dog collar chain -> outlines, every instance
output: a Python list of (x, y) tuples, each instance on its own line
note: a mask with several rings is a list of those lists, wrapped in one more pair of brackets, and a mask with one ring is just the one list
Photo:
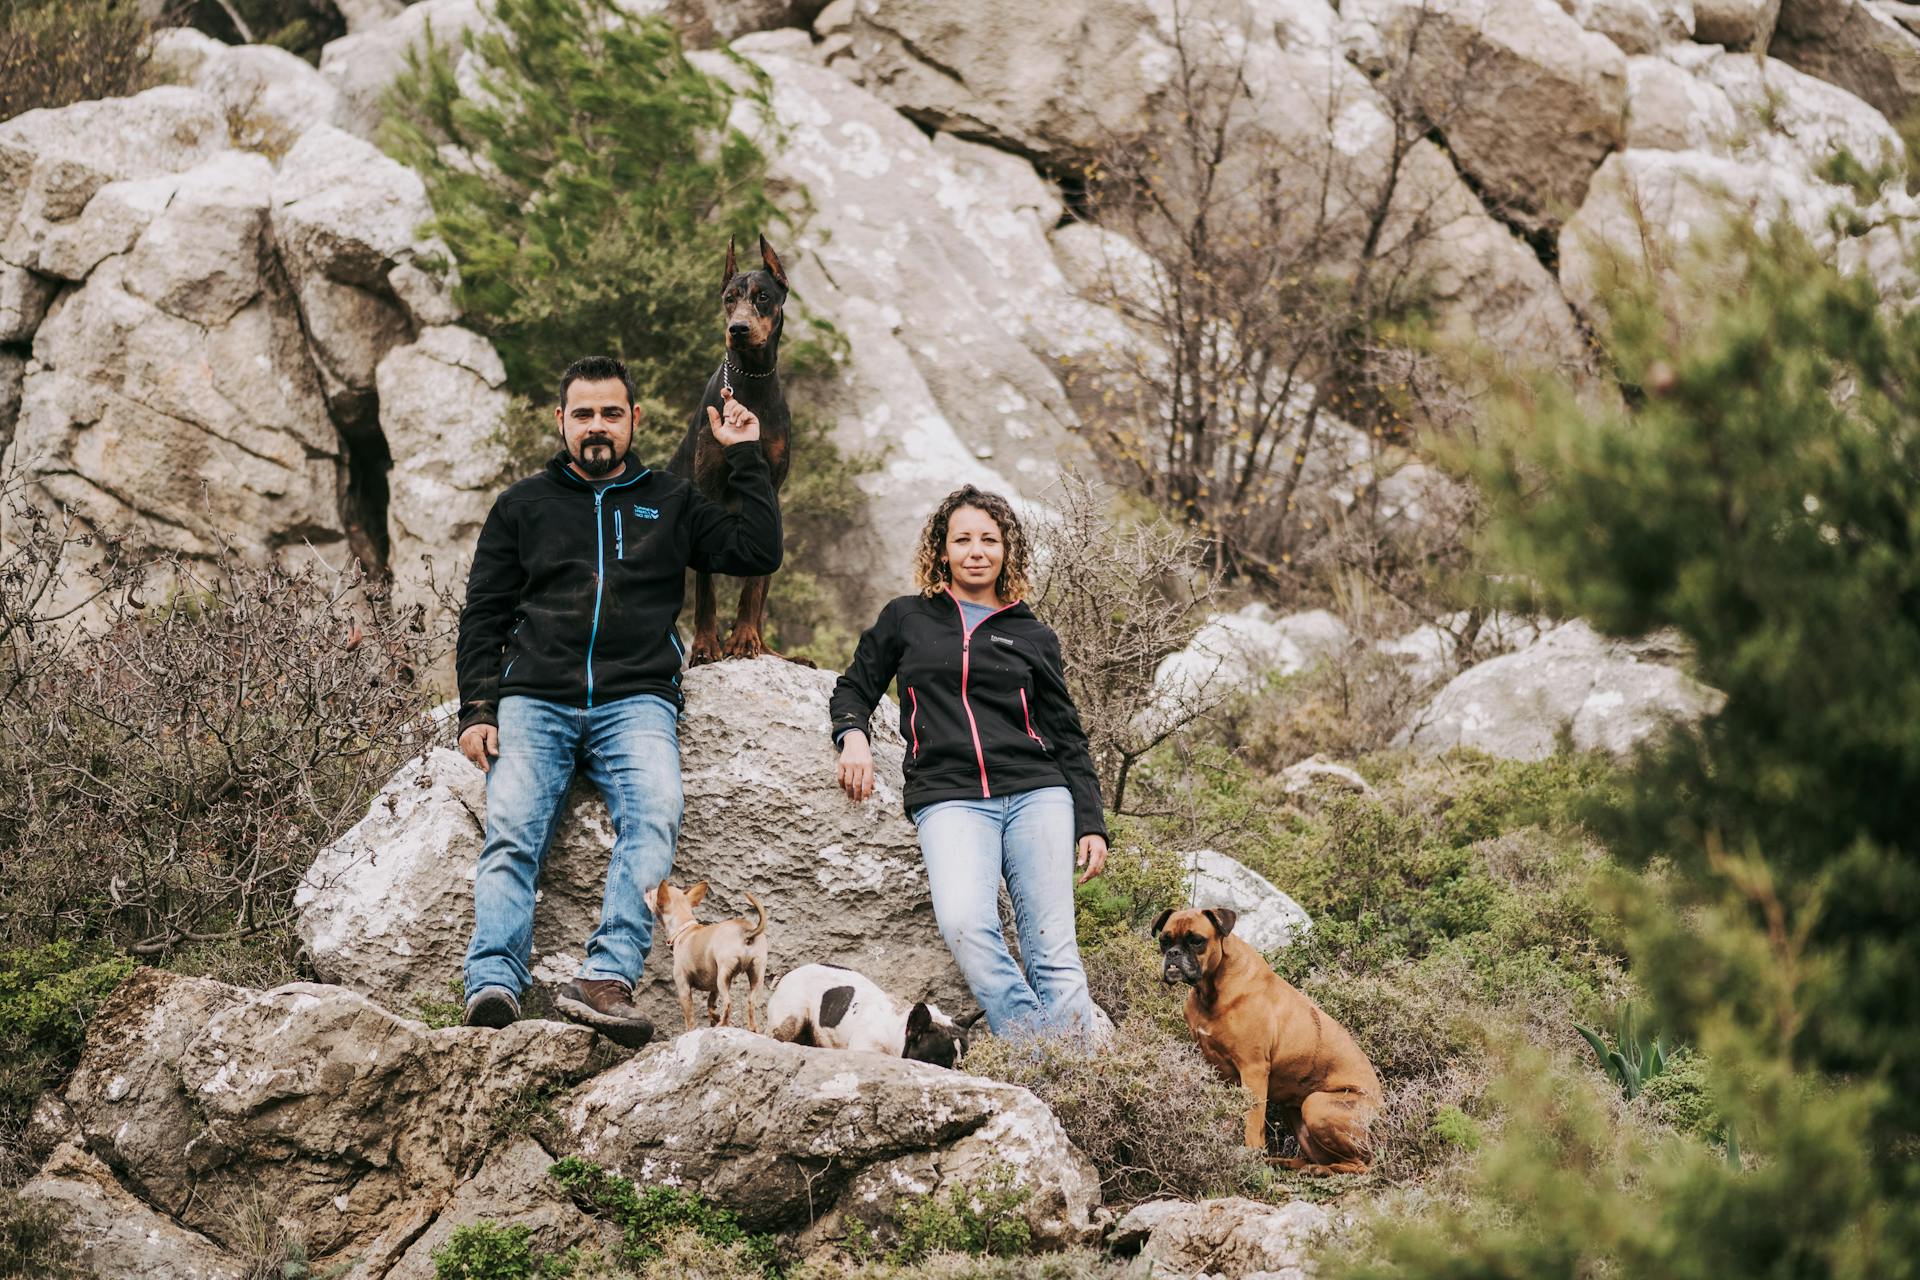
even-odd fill
[(732, 391), (731, 372), (739, 372), (743, 378), (758, 380), (772, 376), (775, 370), (771, 369), (758, 373), (749, 372), (743, 368), (735, 369), (730, 356), (724, 356), (721, 368), (722, 388), (728, 391)]
[(668, 942), (670, 947), (677, 945), (678, 941), (697, 926), (697, 921), (688, 921), (677, 927), (669, 937)]

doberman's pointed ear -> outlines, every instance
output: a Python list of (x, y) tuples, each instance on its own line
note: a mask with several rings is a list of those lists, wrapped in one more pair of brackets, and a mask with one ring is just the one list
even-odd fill
[(1205, 909), (1204, 914), (1214, 925), (1218, 935), (1223, 938), (1230, 933), (1237, 919), (1237, 913), (1230, 908)]
[(932, 1026), (931, 1013), (925, 1002), (918, 1002), (911, 1009), (905, 1028), (906, 1034), (909, 1039), (926, 1033)]
[(689, 905), (697, 907), (709, 893), (709, 884), (704, 880), (697, 883), (688, 890)]
[(730, 235), (728, 243), (725, 261), (725, 274), (723, 278), (723, 289), (734, 277), (737, 273), (736, 268), (736, 259), (734, 238)]
[(962, 1029), (969, 1030), (975, 1026), (985, 1015), (984, 1009), (979, 1009), (958, 1019), (955, 1025)]
[(766, 240), (764, 235), (760, 235), (759, 242), (763, 263), (770, 274), (784, 289), (789, 287), (786, 275), (776, 253)]
[(1161, 912), (1155, 919), (1151, 927), (1150, 935), (1157, 938), (1174, 912), (1170, 909)]

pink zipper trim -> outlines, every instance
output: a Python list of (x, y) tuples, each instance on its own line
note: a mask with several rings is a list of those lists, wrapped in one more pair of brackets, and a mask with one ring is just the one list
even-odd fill
[(908, 690), (912, 704), (912, 711), (910, 715), (910, 729), (912, 736), (914, 756), (916, 760), (919, 752), (919, 744), (917, 734), (917, 691), (909, 685)]
[(1029, 736), (1045, 749), (1046, 744), (1033, 729), (1026, 690), (1023, 688), (1020, 692), (1024, 715), (1026, 719), (1026, 731)]
[(971, 635), (985, 622), (1020, 603), (1015, 601), (989, 614), (970, 630), (966, 626), (964, 611), (959, 610), (959, 599), (950, 586), (945, 589), (953, 599), (960, 617), (963, 635), (962, 701), (969, 723), (973, 742), (980, 771), (983, 798), (991, 798), (985, 759), (976, 721), (967, 694), (967, 689), (970, 670), (970, 651)]

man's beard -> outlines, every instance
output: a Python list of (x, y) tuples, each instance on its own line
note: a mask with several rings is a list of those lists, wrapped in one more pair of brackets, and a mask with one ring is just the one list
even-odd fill
[(574, 455), (574, 461), (581, 471), (594, 478), (604, 477), (618, 469), (625, 462), (625, 454), (614, 454), (611, 438), (597, 433), (582, 441)]

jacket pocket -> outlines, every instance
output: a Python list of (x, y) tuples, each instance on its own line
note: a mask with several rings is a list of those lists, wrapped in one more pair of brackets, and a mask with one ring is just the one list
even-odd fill
[(1037, 743), (1043, 750), (1047, 750), (1044, 740), (1034, 731), (1027, 692), (1023, 687), (1020, 691), (1020, 697), (1027, 736)]

